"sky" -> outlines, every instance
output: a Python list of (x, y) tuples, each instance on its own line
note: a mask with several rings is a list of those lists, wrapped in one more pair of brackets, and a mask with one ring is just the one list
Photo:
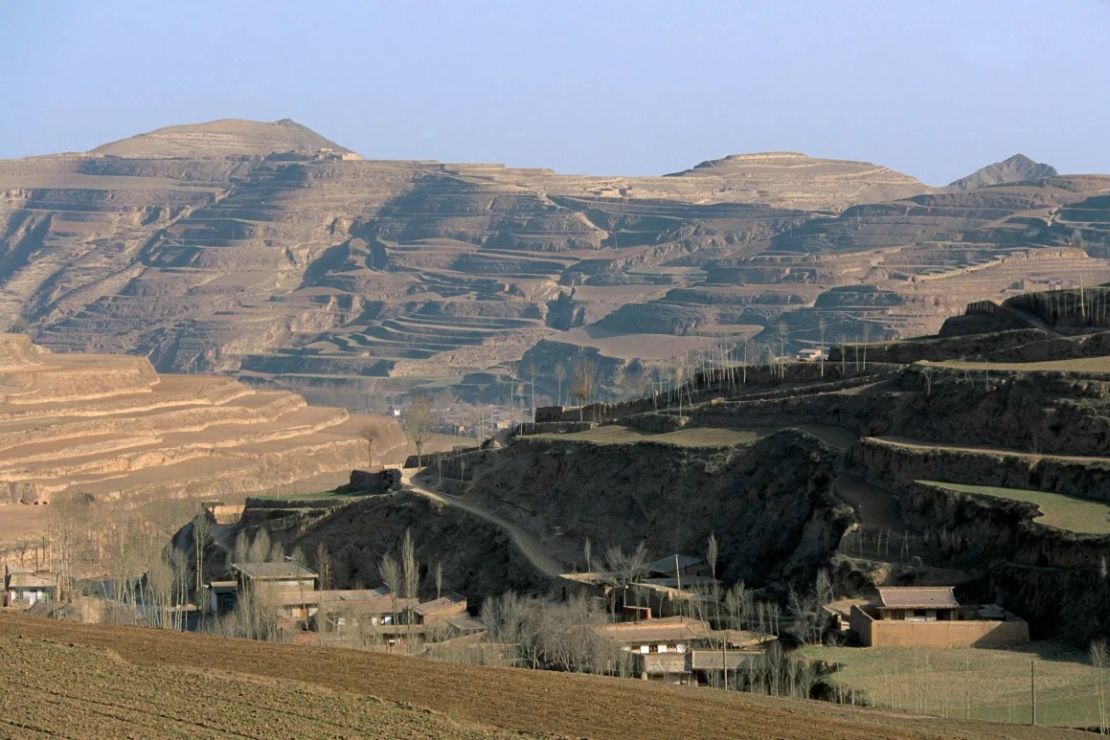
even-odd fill
[(88, 148), (163, 126), (222, 118), (293, 119), (369, 158), (491, 162), (585, 174), (659, 175), (733, 153), (779, 150), (876, 162), (940, 185), (1019, 151), (1067, 173), (1110, 171), (1110, 0), (800, 1), (681, 0), (394, 2), (173, 1), (0, 1), (0, 159)]

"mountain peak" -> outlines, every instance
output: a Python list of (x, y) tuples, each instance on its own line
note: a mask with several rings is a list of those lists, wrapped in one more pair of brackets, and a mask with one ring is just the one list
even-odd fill
[(356, 154), (291, 119), (286, 118), (275, 122), (263, 122), (240, 119), (222, 119), (200, 123), (170, 126), (102, 145), (90, 151), (94, 154), (134, 158), (176, 158), (215, 159), (236, 155), (266, 155), (278, 153), (294, 153), (301, 154), (332, 153), (348, 158), (357, 158)]
[(1013, 182), (1056, 176), (1058, 172), (1055, 168), (1047, 164), (1037, 162), (1023, 154), (1019, 153), (1006, 159), (984, 167), (967, 176), (950, 183), (947, 188), (960, 191)]

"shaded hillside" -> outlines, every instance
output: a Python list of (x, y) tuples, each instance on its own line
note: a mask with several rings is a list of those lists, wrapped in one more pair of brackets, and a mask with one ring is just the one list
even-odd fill
[(1059, 172), (1050, 165), (1037, 162), (1019, 153), (999, 162), (983, 167), (971, 174), (956, 180), (948, 185), (949, 189), (961, 191), (996, 185), (1057, 176)]
[[(604, 429), (682, 430), (706, 440), (735, 433), (796, 427), (813, 434), (838, 451), (826, 464), (832, 500), (852, 507), (846, 521), (833, 528), (807, 525), (802, 540), (810, 563), (832, 568), (841, 594), (869, 594), (876, 585), (954, 585), (967, 603), (1000, 603), (1029, 620), (1035, 636), (1062, 636), (1081, 644), (1110, 630), (1110, 584), (1104, 568), (1110, 553), (1110, 349), (1105, 324), (1106, 288), (1018, 296), (1002, 304), (974, 304), (963, 317), (951, 319), (942, 335), (888, 343), (844, 345), (835, 349), (827, 362), (706, 372), (698, 376), (679, 403), (675, 394), (585, 409), (581, 414), (613, 426), (589, 432), (601, 441)], [(518, 441), (477, 467), (471, 490), (536, 532), (555, 527), (578, 538), (603, 536), (582, 523), (579, 510), (602, 523), (610, 510), (636, 525), (657, 506), (671, 513), (678, 544), (697, 553), (696, 529), (714, 527), (723, 544), (734, 534), (727, 508), (751, 487), (733, 482), (731, 465), (718, 463), (707, 480), (641, 435), (632, 449), (612, 443), (587, 448), (571, 433), (563, 443), (551, 433), (548, 448), (528, 459), (532, 471), (564, 465), (543, 479), (577, 481), (557, 496), (532, 494), (522, 475), (512, 476), (516, 458), (541, 443)], [(776, 522), (774, 532), (746, 531), (739, 540), (778, 554), (765, 565), (781, 569), (795, 558), (760, 538), (787, 534), (796, 521), (781, 511), (798, 512), (803, 485), (774, 477), (754, 482), (758, 497), (740, 507), (758, 520)], [(769, 445), (781, 432), (750, 448), (761, 469), (788, 476), (796, 470), (818, 487), (821, 478), (805, 471), (803, 454), (782, 455)], [(743, 552), (721, 545), (721, 571), (730, 579), (753, 579)], [(609, 539), (643, 537), (658, 554), (660, 527), (608, 527)], [(579, 410), (548, 409), (541, 424), (579, 419)], [(670, 471), (640, 479), (638, 467), (651, 471), (655, 463)], [(689, 484), (698, 494), (681, 498)]]

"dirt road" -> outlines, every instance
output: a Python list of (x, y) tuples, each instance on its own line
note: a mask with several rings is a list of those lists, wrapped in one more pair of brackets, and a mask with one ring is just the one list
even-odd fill
[(555, 577), (568, 570), (560, 562), (549, 554), (537, 538), (512, 522), (464, 498), (441, 494), (414, 482), (413, 477), (416, 469), (405, 469), (402, 473), (402, 481), (406, 488), (413, 493), (429, 499), (441, 505), (450, 506), (467, 512), (495, 525), (507, 533), (514, 544), (532, 565), (547, 576)]

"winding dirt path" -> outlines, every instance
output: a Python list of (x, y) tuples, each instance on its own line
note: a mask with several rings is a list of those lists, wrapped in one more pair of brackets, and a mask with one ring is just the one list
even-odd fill
[(471, 501), (458, 497), (446, 495), (432, 490), (414, 482), (413, 477), (416, 469), (403, 469), (402, 474), (402, 483), (408, 491), (426, 498), (441, 505), (457, 508), (493, 524), (506, 532), (516, 547), (529, 561), (537, 569), (549, 577), (556, 577), (562, 573), (566, 572), (566, 568), (556, 559), (549, 554), (539, 540), (533, 535), (512, 522), (496, 514)]

